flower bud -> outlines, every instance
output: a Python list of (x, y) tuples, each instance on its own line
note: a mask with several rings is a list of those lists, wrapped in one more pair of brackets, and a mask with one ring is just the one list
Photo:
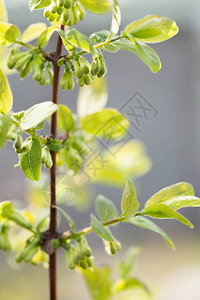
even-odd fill
[(74, 24), (74, 17), (72, 12), (70, 12), (69, 18), (67, 24), (69, 26), (75, 25)]
[(62, 6), (60, 7), (64, 6), (64, 0), (58, 0), (58, 6)]
[(53, 81), (54, 73), (53, 72), (51, 63), (48, 62), (46, 67), (48, 74), (49, 78), (49, 82), (52, 86), (53, 85)]
[(48, 16), (48, 20), (50, 23), (56, 20), (57, 16), (56, 13), (50, 13), (49, 18)]
[(105, 75), (106, 71), (105, 63), (103, 58), (101, 58), (100, 61), (100, 68), (98, 73), (97, 76), (99, 78), (103, 77)]
[(84, 74), (84, 82), (86, 85), (90, 85), (90, 78), (88, 74)]
[(44, 9), (44, 13), (43, 14), (46, 19), (49, 18), (49, 17), (51, 13), (48, 7)]
[(64, 6), (67, 10), (68, 9), (72, 7), (72, 0), (64, 0)]
[(88, 74), (89, 72), (89, 63), (84, 57), (80, 57), (79, 59), (79, 63), (81, 67), (84, 74)]
[(50, 150), (57, 152), (61, 150), (62, 148), (62, 141), (57, 139), (52, 139), (48, 142), (48, 146)]
[(92, 254), (91, 248), (90, 248), (86, 239), (85, 236), (82, 236), (81, 239), (80, 244), (81, 242), (82, 251), (84, 252), (85, 256), (90, 257)]
[(88, 269), (89, 266), (88, 265), (87, 260), (83, 259), (85, 260), (81, 260), (80, 263), (80, 267), (85, 270)]
[(73, 270), (74, 268), (75, 270), (74, 256), (74, 252), (73, 254), (74, 250), (69, 246), (68, 247), (65, 251), (65, 256), (68, 267)]
[(4, 251), (8, 252), (12, 250), (11, 247), (11, 246), (8, 236), (8, 231), (9, 227), (8, 226), (3, 224), (0, 229), (0, 249)]
[(79, 60), (75, 60), (73, 64), (74, 65), (74, 69), (75, 75), (78, 79), (81, 79), (83, 76), (83, 72), (81, 67), (78, 61)]
[(100, 69), (99, 63), (98, 60), (94, 60), (92, 63), (91, 70), (91, 74), (92, 76), (96, 76), (98, 73)]
[(22, 141), (23, 143), (21, 135), (19, 132), (18, 134), (14, 145), (16, 152), (21, 149), (22, 145)]
[(58, 249), (60, 248), (61, 244), (60, 245), (60, 240), (58, 239), (53, 239), (51, 243), (53, 247), (53, 248)]
[(77, 79), (77, 84), (81, 87), (83, 87), (85, 85), (84, 78), (80, 78), (82, 79)]
[(83, 20), (83, 19), (85, 15), (82, 5), (78, 2), (77, 1), (76, 5), (78, 9), (79, 13), (79, 19), (82, 20)]
[(53, 163), (50, 151), (48, 147), (44, 147), (42, 151), (42, 163), (44, 163), (46, 167), (47, 168), (51, 168), (53, 164)]
[(20, 76), (21, 80), (22, 79), (29, 75), (29, 74), (31, 70), (32, 64), (32, 60), (30, 60), (26, 65), (22, 71), (21, 69)]
[(88, 257), (85, 258), (85, 259), (87, 263), (89, 268), (93, 267), (93, 262), (92, 258)]
[(77, 24), (79, 20), (79, 11), (77, 6), (76, 3), (72, 6), (71, 11), (72, 12), (74, 19), (74, 24)]

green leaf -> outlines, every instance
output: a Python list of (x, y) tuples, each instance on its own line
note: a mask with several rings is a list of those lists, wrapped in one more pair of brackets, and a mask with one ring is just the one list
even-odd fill
[[(91, 176), (93, 181), (106, 185), (112, 185), (118, 188), (123, 188), (125, 183), (125, 179), (124, 174), (126, 174), (132, 178), (136, 178), (141, 176), (145, 174), (150, 170), (152, 163), (150, 158), (147, 154), (143, 143), (137, 140), (133, 140), (125, 144), (122, 142), (116, 145), (109, 147), (108, 151), (105, 151), (102, 155), (104, 162), (107, 162), (101, 167), (100, 167), (95, 177), (91, 171)], [(116, 155), (110, 159), (110, 153), (116, 153)], [(87, 173), (90, 170), (86, 170)]]
[(113, 12), (111, 28), (109, 38), (112, 38), (118, 33), (121, 22), (121, 13), (118, 1), (116, 0), (114, 0), (113, 7)]
[(53, 113), (57, 111), (58, 107), (57, 105), (49, 101), (45, 101), (47, 102), (40, 103), (33, 106), (24, 112), (24, 115), (21, 121), (20, 125), (23, 130), (27, 130), (36, 126), (44, 120), (51, 116)]
[(91, 226), (93, 231), (100, 237), (105, 240), (109, 242), (113, 242), (114, 241), (112, 236), (111, 234), (106, 227), (104, 227), (100, 221), (92, 214), (91, 215)]
[(169, 200), (164, 202), (164, 204), (176, 210), (180, 209), (184, 207), (200, 207), (200, 198), (194, 197), (196, 196), (181, 196), (173, 198), (172, 198)]
[(39, 181), (41, 176), (41, 170), (42, 158), (41, 160), (42, 151), (40, 143), (38, 139), (33, 137), (34, 138), (29, 138), (22, 144), (22, 148), (25, 150), (23, 152), (19, 154), (19, 159), (20, 165), (23, 171), (28, 178), (33, 181)]
[(150, 205), (145, 208), (145, 211), (142, 212), (143, 215), (148, 215), (153, 218), (168, 219), (175, 219), (188, 226), (191, 228), (193, 228), (193, 224), (186, 218), (176, 211), (168, 206), (164, 204), (160, 204), (154, 204)]
[(107, 0), (80, 0), (81, 3), (84, 7), (86, 9), (90, 12), (96, 14), (105, 14), (109, 12), (111, 8), (111, 3)]
[(49, 27), (42, 32), (39, 37), (37, 41), (37, 46), (41, 48), (45, 47), (47, 44), (49, 40), (54, 32), (58, 27), (55, 25), (50, 27)]
[(155, 43), (164, 41), (171, 38), (177, 34), (178, 32), (178, 28), (175, 21), (164, 16), (156, 15), (149, 15), (130, 24), (125, 28), (125, 33), (130, 35), (135, 39), (145, 42), (150, 43)]
[(9, 116), (10, 115), (6, 115), (0, 114), (0, 150), (5, 144), (7, 139), (7, 135), (10, 128), (12, 124), (11, 120)]
[(173, 242), (169, 236), (156, 224), (150, 220), (144, 217), (140, 216), (136, 216), (136, 217), (124, 220), (127, 222), (139, 227), (153, 231), (160, 234), (165, 240), (169, 247), (175, 250), (175, 244), (174, 246)]
[(86, 116), (82, 119), (81, 120), (81, 124), (84, 130), (89, 133), (95, 136), (98, 136), (108, 140), (111, 139), (119, 139), (123, 137), (126, 133), (127, 130), (129, 126), (129, 122), (121, 113), (114, 109), (108, 108), (107, 108)]
[(72, 43), (70, 43), (66, 36), (66, 32), (62, 31), (64, 30), (59, 29), (55, 30), (58, 32), (61, 38), (66, 49), (70, 52), (76, 50), (74, 46), (73, 47)]
[(96, 210), (98, 214), (98, 215), (103, 222), (109, 221), (116, 218), (118, 215), (118, 211), (116, 207), (112, 201), (105, 197), (101, 195), (99, 195), (96, 200)]
[(39, 22), (40, 23), (35, 23), (30, 25), (23, 33), (21, 37), (21, 41), (25, 43), (27, 43), (34, 40), (40, 36), (41, 34), (47, 27), (45, 23)]
[(8, 81), (6, 77), (0, 68), (0, 112), (6, 113), (9, 112), (12, 107), (13, 102), (13, 98), (12, 94)]
[(80, 269), (82, 270), (80, 270), (83, 276), (89, 290), (91, 297), (91, 299), (96, 300), (110, 300), (111, 292), (111, 288), (110, 271), (111, 270), (106, 267), (100, 268), (93, 267), (86, 270)]
[(63, 105), (59, 105), (58, 112), (58, 129), (61, 131), (66, 133), (68, 131), (73, 130), (75, 126), (75, 122), (72, 114), (70, 110), (67, 106)]
[(0, 21), (5, 22), (7, 22), (8, 18), (7, 16), (7, 12), (4, 2), (4, 0), (0, 0)]
[(70, 226), (72, 231), (74, 232), (76, 229), (74, 221), (69, 214), (60, 207), (56, 206), (55, 206), (58, 211), (63, 215), (68, 222)]
[(145, 283), (134, 277), (130, 277), (132, 278), (122, 279), (120, 279), (117, 281), (115, 283), (112, 290), (113, 291), (113, 295), (112, 300), (119, 300), (123, 299), (130, 300), (134, 299), (141, 300), (151, 300), (152, 298), (152, 296), (148, 288)]
[(77, 103), (77, 107), (78, 115), (82, 118), (87, 115), (94, 113), (104, 108), (106, 105), (108, 98), (108, 93), (107, 86), (105, 78), (94, 78), (96, 79), (92, 80), (90, 85), (89, 86), (85, 86), (81, 88), (79, 93)]
[(51, 0), (30, 0), (29, 3), (29, 7), (32, 12), (34, 9), (39, 9), (44, 8), (50, 5), (51, 4)]
[(190, 196), (194, 196), (194, 190), (192, 185), (186, 182), (180, 182), (169, 186), (162, 189), (151, 197), (146, 203), (145, 206), (146, 207), (153, 204), (159, 203), (163, 203), (172, 199), (180, 196), (184, 196), (188, 195)]
[(74, 172), (73, 173), (73, 174), (77, 174), (80, 170), (83, 162), (83, 160), (77, 149), (73, 148), (65, 149), (64, 147), (63, 151), (64, 159), (68, 169)]
[(65, 39), (74, 46), (81, 49), (85, 51), (94, 54), (92, 55), (96, 55), (96, 52), (93, 46), (93, 45), (90, 40), (86, 35), (84, 35), (74, 28), (70, 29), (65, 32)]
[(141, 251), (141, 248), (137, 247), (130, 247), (127, 252), (123, 258), (119, 260), (118, 264), (119, 274), (120, 278), (130, 278), (131, 272), (135, 270), (137, 263), (137, 258)]
[(161, 68), (161, 63), (159, 57), (155, 51), (153, 49), (146, 45), (146, 44), (134, 41), (124, 40), (120, 40), (113, 43), (113, 45), (115, 45), (121, 49), (125, 51), (127, 51), (136, 54), (154, 73), (158, 72)]
[(19, 29), (15, 26), (9, 23), (1, 22), (0, 23), (0, 45), (8, 45), (12, 43), (18, 39), (20, 35), (20, 33)]
[(126, 178), (126, 183), (125, 188), (123, 193), (122, 198), (121, 206), (123, 214), (126, 218), (130, 218), (135, 216), (138, 211), (140, 204), (137, 200), (137, 195), (135, 187), (131, 180), (127, 175)]
[[(103, 30), (96, 32), (92, 34), (91, 34), (90, 38), (91, 40), (95, 45), (103, 43), (109, 38), (110, 34), (110, 32), (106, 30)], [(119, 49), (116, 45), (110, 44), (106, 45), (105, 45), (100, 48), (103, 50), (109, 52), (116, 53)]]

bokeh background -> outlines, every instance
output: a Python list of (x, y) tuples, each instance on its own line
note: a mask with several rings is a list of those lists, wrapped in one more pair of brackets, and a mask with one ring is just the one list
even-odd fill
[[(162, 69), (155, 75), (133, 54), (120, 51), (115, 54), (105, 53), (106, 62), (108, 67), (107, 79), (109, 90), (109, 97), (108, 106), (119, 109), (134, 93), (138, 92), (159, 112), (155, 117), (151, 116), (141, 122), (141, 131), (134, 133), (135, 138), (140, 139), (146, 146), (147, 151), (153, 162), (150, 172), (136, 181), (140, 201), (143, 205), (153, 193), (166, 186), (181, 181), (187, 181), (193, 184), (197, 195), (200, 195), (200, 101), (200, 67), (200, 2), (196, 0), (187, 1), (183, 0), (119, 0), (122, 12), (122, 21), (121, 30), (127, 24), (134, 20), (149, 14), (160, 14), (175, 19), (180, 29), (179, 34), (174, 38), (161, 44), (153, 45), (154, 50), (158, 53), (162, 62)], [(117, 257), (123, 257), (125, 250), (130, 246), (134, 245), (143, 247), (136, 274), (148, 283), (155, 293), (155, 300), (183, 300), (187, 299), (196, 300), (200, 298), (200, 287), (199, 283), (200, 273), (200, 209), (194, 209), (186, 209), (182, 212), (192, 221), (195, 227), (193, 231), (175, 221), (166, 221), (158, 222), (169, 234), (176, 243), (176, 253), (169, 249), (160, 237), (155, 234), (127, 225), (119, 226), (113, 229), (114, 234), (122, 243), (123, 250)], [(17, 268), (11, 267), (2, 254), (0, 260), (0, 299), (5, 300), (15, 299), (17, 300), (48, 299), (48, 273), (42, 267), (36, 268), (28, 266)], [(0, 159), (0, 200), (18, 199), (26, 202), (27, 183), (20, 169), (12, 166), (18, 162), (12, 147), (9, 143), (1, 152)], [(13, 75), (8, 78), (14, 94), (14, 110), (17, 111), (29, 108), (33, 104), (51, 99), (51, 92), (48, 87), (40, 87), (29, 77), (24, 81), (20, 80), (17, 75)], [(89, 299), (89, 295), (79, 274), (68, 270), (63, 263), (64, 256), (59, 254), (58, 275), (59, 300)], [(44, 21), (41, 11), (30, 13), (27, 0), (5, 0), (10, 22), (17, 25), (22, 30), (33, 22)], [(108, 29), (110, 25), (111, 14), (103, 16), (95, 16), (87, 13), (87, 18), (78, 27), (80, 31), (87, 35), (102, 29)], [(102, 242), (92, 234), (89, 239), (93, 247), (97, 266), (106, 263), (112, 265), (116, 261), (116, 257), (109, 258), (104, 252)], [(122, 189), (97, 185), (93, 185), (93, 194), (102, 193), (120, 205)], [(61, 92), (61, 102), (69, 106), (76, 113), (77, 86), (72, 93)], [(71, 207), (69, 210), (81, 228), (89, 224), (89, 212), (83, 212), (79, 214)], [(57, 35), (54, 35), (48, 48), (52, 50)]]

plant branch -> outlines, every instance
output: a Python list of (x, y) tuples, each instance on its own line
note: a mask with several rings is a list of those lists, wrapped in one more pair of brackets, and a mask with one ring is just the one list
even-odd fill
[[(50, 217), (49, 238), (53, 238), (56, 232), (56, 207), (55, 209), (56, 201), (56, 152), (52, 151), (51, 152), (51, 153), (53, 164), (52, 168), (50, 170), (50, 193), (51, 197), (50, 202)], [(53, 64), (54, 66), (53, 92), (52, 97), (52, 102), (56, 104), (58, 104), (58, 98), (59, 80), (60, 68), (57, 64), (57, 60), (58, 60), (61, 54), (62, 46), (62, 41), (60, 36), (58, 36), (57, 46)], [(56, 250), (50, 257), (49, 277), (50, 283), (50, 300), (55, 300), (57, 299), (56, 292)], [(52, 115), (51, 122), (51, 134), (55, 139), (57, 135), (57, 112), (56, 112)], [(62, 24), (59, 28), (63, 31), (64, 27)]]

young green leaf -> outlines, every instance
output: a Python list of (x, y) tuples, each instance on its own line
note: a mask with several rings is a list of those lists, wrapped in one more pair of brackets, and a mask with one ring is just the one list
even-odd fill
[(112, 236), (111, 234), (106, 227), (104, 227), (100, 221), (92, 214), (91, 215), (91, 226), (93, 231), (99, 236), (103, 239), (109, 242), (113, 242), (114, 241)]
[(140, 204), (137, 200), (137, 195), (135, 187), (131, 180), (127, 175), (126, 178), (126, 183), (125, 188), (123, 193), (122, 198), (121, 206), (123, 214), (126, 218), (130, 218), (135, 216), (138, 211)]
[(8, 112), (9, 112), (12, 107), (13, 102), (13, 98), (12, 94), (8, 81), (6, 77), (0, 68), (0, 113), (2, 112), (6, 114)]
[(0, 114), (0, 150), (5, 144), (7, 139), (7, 135), (10, 128), (12, 124), (10, 117), (7, 115)]
[(111, 270), (106, 267), (100, 268), (93, 267), (86, 270), (81, 269), (81, 272), (87, 285), (92, 299), (97, 300), (110, 300), (111, 294), (111, 288), (110, 271)]
[(58, 112), (58, 129), (61, 131), (66, 133), (66, 132), (74, 129), (75, 123), (73, 116), (70, 110), (67, 106), (63, 105), (59, 105)]
[(86, 116), (82, 119), (81, 120), (81, 124), (84, 130), (92, 135), (101, 137), (105, 139), (119, 139), (123, 137), (125, 135), (129, 125), (129, 122), (121, 113), (114, 109), (107, 108)]
[(46, 46), (49, 40), (54, 32), (54, 31), (59, 27), (55, 25), (50, 27), (49, 27), (44, 30), (40, 35), (37, 41), (37, 46), (42, 48)]
[(82, 118), (87, 115), (94, 113), (104, 108), (105, 107), (107, 102), (108, 96), (107, 86), (105, 78), (95, 78), (91, 83), (89, 86), (85, 86), (81, 88), (78, 96), (77, 105), (77, 109), (79, 117)]
[(7, 12), (4, 2), (4, 0), (0, 0), (0, 21), (5, 22), (7, 22), (8, 19)]
[(60, 207), (56, 206), (55, 206), (58, 211), (63, 215), (68, 222), (70, 226), (72, 231), (74, 232), (76, 229), (74, 221), (68, 213)]
[(73, 43), (70, 43), (66, 36), (66, 34), (63, 30), (59, 29), (55, 30), (58, 32), (61, 38), (66, 49), (67, 50), (70, 52), (70, 51), (74, 51), (75, 49), (75, 47), (71, 44)]
[(118, 215), (118, 211), (116, 207), (112, 201), (105, 197), (101, 195), (99, 195), (96, 200), (96, 210), (98, 214), (98, 215), (103, 222), (109, 221), (116, 218)]
[(116, 0), (114, 0), (113, 7), (113, 12), (111, 28), (109, 38), (112, 38), (118, 33), (121, 22), (121, 13), (118, 1)]
[(41, 167), (42, 161), (41, 157), (42, 155), (42, 151), (40, 143), (38, 139), (36, 138), (29, 138), (22, 144), (22, 148), (25, 150), (23, 152), (19, 154), (19, 159), (20, 165), (25, 174), (30, 180), (35, 181), (39, 181), (41, 176)]
[(109, 12), (111, 8), (111, 3), (107, 0), (80, 0), (81, 3), (84, 7), (86, 9), (90, 12), (96, 14), (104, 14)]
[(34, 9), (39, 9), (44, 8), (50, 5), (51, 4), (51, 0), (30, 0), (29, 3), (29, 7), (32, 12)]
[(156, 15), (149, 15), (130, 24), (125, 28), (125, 33), (132, 36), (135, 39), (143, 42), (150, 43), (155, 43), (164, 41), (171, 38), (177, 34), (178, 32), (178, 28), (175, 21), (168, 18), (164, 16)]
[(143, 43), (137, 42), (133, 40), (132, 41), (126, 40), (123, 40), (125, 39), (114, 42), (113, 45), (114, 45), (125, 51), (127, 51), (136, 54), (154, 73), (158, 72), (161, 68), (161, 63), (159, 57), (155, 51), (147, 45)]
[(40, 23), (35, 23), (30, 25), (23, 33), (21, 37), (21, 41), (25, 43), (27, 43), (34, 40), (40, 36), (40, 35), (47, 27), (45, 23), (39, 22)]
[(147, 206), (143, 212), (142, 213), (143, 215), (147, 215), (153, 218), (168, 219), (175, 219), (188, 226), (191, 228), (193, 228), (193, 224), (186, 218), (176, 211), (168, 206), (164, 204), (160, 204), (160, 203), (158, 204), (154, 204)]
[(140, 216), (138, 216), (128, 219), (126, 219), (125, 222), (127, 222), (139, 227), (153, 231), (160, 234), (165, 240), (169, 247), (171, 247), (174, 251), (175, 249), (175, 244), (174, 246), (173, 242), (169, 236), (156, 224), (150, 220), (144, 217)]
[[(110, 33), (110, 32), (106, 30), (102, 30), (97, 32), (96, 32), (92, 34), (91, 34), (90, 38), (91, 40), (95, 45), (103, 43), (108, 39), (109, 39)], [(110, 44), (108, 44), (101, 47), (101, 49), (105, 51), (114, 53), (118, 51), (119, 49), (116, 45)]]
[(165, 202), (177, 197), (189, 195), (190, 196), (194, 196), (194, 190), (192, 185), (186, 182), (180, 182), (169, 186), (162, 189), (151, 197), (146, 203), (145, 206), (146, 207), (153, 204), (160, 203), (164, 203), (165, 205)]
[(0, 44), (1, 46), (6, 45), (8, 45), (12, 43), (18, 39), (20, 35), (20, 33), (19, 29), (15, 26), (9, 23), (1, 22), (0, 23)]
[(33, 106), (24, 112), (24, 115), (21, 121), (20, 125), (23, 130), (27, 130), (36, 126), (44, 120), (51, 116), (58, 108), (58, 106), (49, 101), (45, 101), (47, 102), (40, 103)]
[(185, 195), (187, 196), (180, 196), (173, 198), (170, 199), (164, 202), (163, 203), (168, 206), (176, 210), (180, 209), (184, 207), (200, 207), (200, 198), (193, 196)]
[(71, 28), (73, 29), (70, 29), (65, 32), (65, 36), (66, 40), (74, 46), (79, 48), (85, 51), (93, 54), (96, 55), (96, 52), (93, 46), (93, 45), (90, 40), (87, 36), (81, 33), (77, 30), (75, 28)]

